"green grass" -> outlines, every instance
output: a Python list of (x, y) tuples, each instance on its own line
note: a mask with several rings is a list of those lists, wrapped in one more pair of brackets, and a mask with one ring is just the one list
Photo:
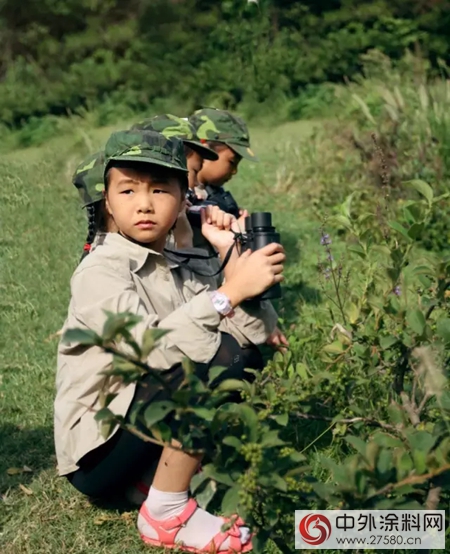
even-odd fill
[[(0, 442), (0, 553), (5, 554), (88, 554), (135, 554), (149, 550), (141, 544), (135, 528), (136, 510), (101, 509), (92, 505), (63, 479), (56, 476), (52, 426), (57, 334), (65, 318), (69, 297), (69, 280), (79, 258), (86, 233), (85, 217), (69, 179), (76, 165), (88, 151), (98, 148), (111, 132), (111, 128), (92, 131), (75, 128), (73, 136), (51, 141), (43, 147), (14, 152), (3, 157), (0, 166), (2, 181), (0, 192)], [(313, 305), (319, 298), (314, 267), (318, 252), (318, 223), (311, 215), (310, 207), (290, 201), (288, 195), (282, 193), (283, 179), (276, 184), (282, 161), (296, 143), (306, 139), (313, 125), (309, 123), (296, 123), (269, 130), (253, 129), (253, 146), (262, 161), (257, 166), (243, 162), (231, 188), (242, 205), (252, 210), (270, 210), (289, 252), (285, 297), (278, 307), (289, 323), (295, 321), (305, 303)], [(26, 470), (10, 476), (12, 469)]]

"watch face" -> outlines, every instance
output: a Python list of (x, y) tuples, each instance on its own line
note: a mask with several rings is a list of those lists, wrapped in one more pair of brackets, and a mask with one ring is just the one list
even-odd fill
[(217, 311), (222, 314), (225, 315), (230, 311), (231, 311), (231, 307), (229, 303), (228, 299), (226, 296), (219, 293), (215, 293), (212, 297), (213, 303)]

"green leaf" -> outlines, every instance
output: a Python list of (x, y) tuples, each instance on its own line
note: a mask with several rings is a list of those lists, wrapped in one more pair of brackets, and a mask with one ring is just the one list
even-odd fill
[(126, 384), (136, 381), (145, 372), (131, 361), (124, 360), (120, 358), (114, 357), (114, 363), (112, 369), (108, 369), (100, 373), (109, 376), (119, 376), (123, 381)]
[(65, 343), (74, 343), (82, 345), (94, 345), (101, 344), (101, 338), (93, 331), (88, 329), (84, 330), (74, 328), (76, 329), (69, 329), (64, 333), (62, 341)]
[(450, 342), (450, 319), (448, 318), (442, 318), (437, 321), (436, 327), (436, 331), (439, 337), (440, 336), (446, 343)]
[(235, 484), (230, 474), (220, 471), (211, 463), (206, 465), (202, 469), (206, 476), (215, 481), (230, 487), (234, 486)]
[(247, 427), (250, 442), (256, 442), (257, 438), (258, 426), (258, 417), (254, 409), (246, 405), (242, 404), (238, 406), (238, 410), (242, 420), (244, 421)]
[(108, 407), (109, 405), (118, 395), (117, 393), (105, 393), (101, 391), (99, 395), (99, 403), (102, 408)]
[(208, 478), (202, 470), (200, 473), (196, 473), (192, 478), (190, 484), (190, 488), (191, 494), (194, 494), (195, 492)]
[(243, 390), (246, 388), (244, 382), (240, 380), (236, 379), (227, 379), (223, 381), (216, 387), (215, 391), (225, 392), (230, 392)]
[(408, 475), (413, 468), (413, 463), (411, 458), (407, 451), (403, 451), (397, 459), (396, 466), (397, 470), (399, 474), (398, 477), (402, 478), (404, 476)]
[(273, 488), (280, 491), (285, 492), (287, 491), (287, 483), (280, 475), (276, 473), (260, 475), (258, 479), (259, 483), (265, 488)]
[(252, 543), (253, 551), (252, 549), (253, 554), (263, 554), (266, 550), (266, 546), (269, 540), (270, 536), (269, 531), (265, 531), (261, 530), (257, 534), (256, 536), (252, 537)]
[(114, 421), (108, 420), (100, 422), (100, 433), (102, 437), (104, 440), (108, 440), (116, 425), (117, 425)]
[(402, 441), (399, 439), (386, 433), (378, 432), (373, 435), (373, 440), (380, 446), (389, 448), (402, 447), (404, 446)]
[(393, 222), (389, 222), (389, 226), (400, 234), (409, 241), (411, 241), (411, 239), (408, 234), (408, 230), (399, 223), (395, 221), (391, 221)]
[(398, 341), (397, 337), (390, 335), (392, 336), (386, 336), (380, 337), (379, 341), (381, 348), (385, 349), (389, 349), (392, 346), (398, 342)]
[(437, 439), (438, 438), (425, 431), (413, 431), (407, 435), (407, 438), (412, 450), (414, 451), (418, 450), (424, 452), (426, 455), (430, 451), (436, 442)]
[(432, 272), (430, 268), (430, 266), (420, 265), (418, 266), (416, 266), (410, 269), (412, 275), (430, 275)]
[(423, 232), (424, 228), (424, 224), (422, 223), (415, 223), (409, 228), (408, 233), (409, 237), (415, 240), (421, 236)]
[(215, 410), (202, 407), (195, 407), (197, 408), (192, 408), (191, 411), (196, 415), (202, 419), (208, 422), (212, 421), (215, 415)]
[(432, 204), (434, 195), (433, 190), (427, 183), (421, 180), (412, 180), (405, 183), (405, 184), (409, 185), (421, 194), (427, 201), (430, 206)]
[(260, 444), (265, 448), (268, 448), (285, 445), (286, 443), (279, 438), (278, 434), (278, 430), (272, 430), (264, 434), (263, 439)]
[(103, 408), (95, 414), (94, 419), (100, 423), (100, 433), (103, 438), (107, 440), (118, 423), (118, 417), (114, 415), (109, 408)]
[(288, 412), (283, 414), (280, 414), (274, 417), (274, 419), (279, 425), (284, 427), (288, 424), (289, 418)]
[(223, 444), (230, 446), (236, 449), (236, 450), (240, 450), (242, 447), (242, 443), (237, 437), (233, 436), (229, 436), (225, 437), (222, 441)]
[(443, 410), (450, 411), (450, 392), (448, 391), (444, 391), (440, 397), (439, 402)]
[(392, 452), (386, 449), (382, 449), (379, 455), (377, 463), (377, 470), (380, 474), (384, 474), (390, 472), (392, 468), (393, 464), (393, 459)]
[(294, 452), (289, 455), (289, 459), (293, 462), (295, 463), (299, 462), (304, 461), (306, 460), (306, 456), (300, 452)]
[(110, 420), (115, 418), (115, 416), (111, 410), (109, 408), (105, 407), (97, 411), (94, 417), (95, 420), (99, 422), (99, 421), (106, 420)]
[(342, 343), (339, 341), (334, 341), (334, 342), (325, 346), (322, 350), (325, 352), (335, 354), (340, 354), (344, 351), (344, 347)]
[(365, 259), (367, 258), (367, 255), (363, 248), (359, 245), (352, 245), (347, 248), (347, 250), (358, 255), (360, 258)]
[(144, 413), (144, 419), (146, 424), (149, 429), (155, 424), (163, 420), (169, 413), (175, 409), (176, 405), (172, 402), (167, 400), (152, 402), (146, 409)]
[(419, 475), (425, 472), (427, 468), (427, 463), (426, 459), (427, 457), (425, 452), (418, 450), (416, 450), (412, 452), (415, 469), (416, 471)]
[(138, 323), (142, 318), (128, 313), (116, 313), (106, 312), (108, 316), (103, 328), (102, 333), (102, 337), (105, 342), (109, 342), (115, 339), (117, 335), (121, 335), (124, 330), (128, 330)]
[(392, 403), (388, 406), (387, 410), (390, 417), (390, 421), (395, 425), (401, 425), (405, 423), (405, 416), (403, 411), (401, 407), (394, 403)]
[(215, 481), (210, 480), (202, 491), (202, 492), (196, 495), (196, 500), (201, 509), (206, 510), (208, 505), (216, 493), (217, 491), (217, 485)]
[(240, 485), (235, 485), (226, 492), (223, 498), (221, 506), (221, 511), (225, 516), (229, 516), (237, 513), (240, 499), (239, 494), (241, 487)]
[(346, 310), (348, 318), (350, 324), (355, 324), (359, 317), (360, 313), (360, 311), (357, 305), (352, 302), (351, 302)]
[(367, 455), (366, 454), (366, 451), (367, 445), (365, 441), (358, 437), (354, 436), (346, 436), (345, 439), (349, 444), (363, 456)]
[(141, 355), (143, 359), (146, 359), (154, 348), (157, 342), (169, 332), (161, 329), (146, 329), (144, 333), (142, 342), (141, 351)]
[(349, 219), (351, 218), (351, 207), (354, 196), (355, 196), (355, 192), (353, 192), (349, 195), (348, 195), (344, 202), (342, 203), (340, 207), (339, 207), (343, 215)]
[(214, 381), (216, 379), (224, 372), (227, 370), (227, 367), (217, 366), (210, 368), (208, 375), (208, 385), (211, 385)]
[(351, 223), (348, 217), (346, 217), (343, 215), (336, 215), (331, 218), (331, 221), (335, 223), (338, 223), (348, 229), (351, 230)]
[(416, 308), (415, 309), (409, 310), (406, 315), (406, 320), (410, 328), (418, 335), (422, 335), (425, 329), (426, 321), (424, 316), (420, 309)]

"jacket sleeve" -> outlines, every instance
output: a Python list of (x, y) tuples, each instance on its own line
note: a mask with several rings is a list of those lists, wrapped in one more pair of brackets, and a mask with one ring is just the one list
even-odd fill
[(250, 344), (259, 345), (263, 344), (276, 327), (278, 318), (277, 314), (270, 301), (256, 301), (242, 304), (235, 309), (235, 315), (231, 318), (224, 318), (219, 327), (221, 331), (227, 332), (234, 336), (241, 346), (245, 347)]
[(82, 269), (73, 276), (71, 284), (73, 313), (81, 325), (101, 334), (107, 317), (105, 311), (116, 313), (128, 312), (141, 316), (142, 320), (132, 330), (132, 334), (137, 343), (141, 344), (144, 331), (150, 328), (158, 328), (171, 331), (158, 342), (148, 359), (148, 364), (155, 369), (167, 369), (180, 362), (186, 357), (197, 363), (207, 363), (214, 357), (220, 345), (220, 335), (219, 330), (220, 316), (216, 311), (206, 290), (202, 290), (185, 304), (175, 310), (166, 317), (161, 320), (156, 313), (150, 313), (140, 298), (130, 277), (126, 272), (106, 264), (92, 266)]
[[(221, 321), (219, 329), (234, 336), (241, 346), (245, 347), (251, 344), (258, 345), (263, 344), (275, 328), (277, 324), (278, 316), (270, 301), (250, 301), (242, 304), (235, 309), (235, 315), (231, 318), (225, 318)], [(196, 261), (195, 265), (191, 262), (191, 269), (198, 269), (204, 274), (209, 272), (211, 276), (207, 277), (199, 275), (194, 279), (197, 291), (201, 283), (206, 286), (211, 290), (215, 290), (219, 288), (223, 282), (223, 275), (212, 276), (212, 273), (216, 272), (220, 266), (220, 260), (213, 259), (206, 261)]]

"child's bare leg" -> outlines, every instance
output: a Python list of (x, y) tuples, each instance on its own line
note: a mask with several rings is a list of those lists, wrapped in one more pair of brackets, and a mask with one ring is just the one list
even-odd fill
[[(192, 478), (196, 471), (201, 457), (190, 455), (184, 452), (170, 448), (165, 448), (161, 456), (156, 473), (145, 504), (150, 515), (153, 519), (163, 521), (170, 519), (182, 513), (187, 505), (189, 485)], [(176, 541), (192, 548), (201, 549), (209, 544), (212, 540), (221, 530), (224, 520), (197, 507), (196, 511), (176, 536)], [(158, 532), (140, 514), (138, 522), (138, 527), (141, 534), (150, 539), (158, 539)], [(245, 545), (250, 539), (250, 532), (248, 528), (241, 526), (241, 542)], [(229, 550), (229, 539), (221, 546), (221, 550)]]
[[(153, 480), (152, 487), (162, 492), (171, 492), (175, 493), (189, 490), (190, 480), (195, 473), (201, 460), (201, 456), (194, 456), (178, 450), (167, 447), (163, 451)], [(177, 447), (182, 446), (174, 440), (173, 445)]]

